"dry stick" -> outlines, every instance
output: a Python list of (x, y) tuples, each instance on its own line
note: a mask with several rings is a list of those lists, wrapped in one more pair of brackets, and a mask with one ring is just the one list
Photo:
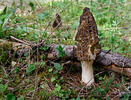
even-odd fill
[[(14, 40), (24, 44), (30, 46), (34, 47), (38, 45), (36, 44), (40, 45), (40, 44), (32, 42), (29, 43), (22, 40), (15, 38), (17, 37), (10, 36), (10, 38)], [(42, 44), (42, 43), (41, 42), (41, 44)]]
[[(37, 79), (38, 75), (38, 67), (35, 72), (35, 79), (34, 90), (32, 96), (32, 100), (33, 100), (34, 94), (35, 92), (38, 88), (38, 77)], [(39, 55), (38, 45), (37, 46), (37, 63), (39, 59), (38, 53)], [(38, 42), (36, 43), (38, 44)]]
[(102, 71), (96, 74), (94, 75), (96, 76), (101, 74), (105, 72), (106, 71)]
[(39, 1), (40, 0), (36, 0), (35, 1), (38, 5), (40, 9), (42, 7)]
[(4, 67), (2, 66), (0, 66), (3, 70), (6, 76), (8, 76), (8, 75)]
[(16, 38), (12, 36), (9, 37), (14, 40), (27, 45), (29, 46), (32, 45), (22, 40)]
[[(119, 94), (117, 95), (112, 98), (111, 99), (111, 100), (115, 100), (116, 98), (122, 96)], [(109, 94), (109, 96), (110, 96), (110, 95)]]
[(66, 83), (74, 87), (79, 89), (80, 91), (81, 88), (71, 82), (66, 81)]
[(38, 77), (37, 73), (38, 75), (38, 69), (36, 69), (35, 74), (35, 79), (34, 90), (32, 95), (32, 99), (33, 99), (35, 91), (38, 89), (38, 82), (37, 75)]
[(48, 84), (49, 87), (52, 91), (53, 89), (52, 83), (51, 85), (50, 82), (51, 83), (44, 75), (44, 79), (50, 84)]
[[(80, 94), (84, 88), (87, 88), (87, 85), (84, 85), (81, 89), (79, 93), (78, 92), (78, 97), (80, 97)], [(87, 82), (87, 84), (88, 84), (88, 83)]]
[(123, 75), (127, 75), (125, 76), (131, 77), (131, 68), (121, 68), (114, 65), (109, 65), (111, 66), (103, 66), (104, 68), (121, 74)]

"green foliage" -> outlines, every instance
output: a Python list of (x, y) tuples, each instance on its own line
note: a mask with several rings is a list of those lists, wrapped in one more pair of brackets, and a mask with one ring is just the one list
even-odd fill
[[(44, 5), (45, 8), (41, 8), (41, 12), (33, 15), (29, 19), (21, 17), (18, 14), (12, 17), (9, 17), (13, 15), (9, 13), (8, 14), (7, 7), (5, 7), (5, 8), (2, 13), (1, 13), (3, 17), (0, 18), (8, 19), (0, 21), (0, 23), (8, 23), (9, 19), (11, 18), (11, 24), (18, 24), (16, 28), (11, 27), (9, 28), (3, 27), (2, 28), (3, 24), (1, 24), (1, 29), (0, 29), (2, 32), (1, 37), (5, 37), (5, 31), (9, 35), (10, 34), (14, 35), (19, 38), (25, 38), (30, 40), (37, 41), (39, 37), (43, 36), (42, 37), (43, 39), (47, 41), (47, 37), (48, 37), (48, 43), (51, 43), (55, 41), (53, 41), (51, 36), (47, 36), (48, 30), (49, 31), (51, 31), (50, 26), (49, 27), (43, 35), (42, 27), (47, 27), (48, 23), (52, 20), (53, 20), (55, 16), (52, 17), (53, 14), (54, 16), (54, 12), (60, 12), (57, 10), (61, 9), (65, 10), (60, 13), (63, 23), (63, 24), (67, 24), (71, 28), (65, 31), (61, 29), (55, 31), (54, 33), (56, 34), (56, 38), (59, 38), (57, 42), (58, 43), (60, 42), (66, 44), (74, 44), (73, 40), (69, 40), (74, 37), (74, 32), (77, 28), (79, 24), (79, 16), (81, 15), (83, 7), (83, 3), (84, 4), (90, 8), (95, 18), (98, 27), (99, 33), (100, 42), (102, 47), (102, 49), (114, 51), (112, 52), (118, 52), (125, 55), (128, 55), (131, 49), (128, 45), (129, 45), (129, 41), (125, 42), (122, 38), (122, 36), (126, 35), (124, 31), (120, 28), (125, 26), (126, 28), (125, 23), (129, 21), (131, 19), (125, 14), (129, 11), (125, 11), (126, 9), (125, 5), (124, 4), (128, 1), (123, 0), (113, 1), (109, 1), (99, 0), (95, 2), (91, 0), (87, 2), (83, 1), (78, 3), (78, 1), (76, 0), (76, 2), (68, 1), (61, 2), (57, 2), (53, 1), (50, 6), (50, 3), (44, 4), (40, 4), (39, 0), (37, 3), (40, 6)], [(29, 2), (29, 4), (33, 11), (35, 10), (37, 5), (33, 2)], [(64, 56), (64, 52), (62, 52), (59, 50), (57, 50), (61, 52), (60, 57)], [(37, 34), (36, 33), (35, 29), (39, 29), (39, 35)], [(27, 25), (28, 21), (33, 23), (31, 25)], [(20, 3), (21, 7), (23, 4), (23, 0), (21, 0)], [(33, 28), (30, 31), (29, 28)], [(129, 32), (127, 30), (127, 36)], [(120, 14), (122, 16), (117, 16)], [(36, 21), (38, 22), (36, 24), (35, 20)], [(100, 7), (99, 8), (99, 9), (96, 8)], [(6, 24), (3, 25), (6, 26)]]
[(2, 85), (4, 84), (0, 84), (0, 94), (4, 92), (4, 90), (5, 92), (8, 86), (8, 84)]
[(0, 84), (2, 82), (2, 78), (0, 78)]
[(57, 79), (54, 77), (53, 77), (51, 78), (51, 82), (53, 82)]
[(63, 37), (66, 39), (70, 38), (71, 36), (71, 34), (68, 30), (64, 35)]
[(19, 68), (16, 68), (12, 71), (15, 73), (19, 72)]
[(58, 52), (58, 57), (64, 57), (65, 55), (64, 46), (63, 48), (60, 44), (56, 49)]
[(44, 100), (48, 100), (48, 99), (50, 95), (50, 93), (49, 95), (46, 89), (43, 89), (42, 92), (42, 99)]
[(62, 89), (61, 85), (60, 85), (56, 83), (55, 87), (54, 88), (53, 93), (60, 98), (62, 98), (62, 100), (65, 100), (69, 98), (71, 91), (70, 90), (66, 90), (66, 91), (63, 89)]
[(48, 46), (44, 46), (39, 49), (42, 50), (46, 51), (50, 48)]
[(37, 63), (29, 64), (28, 65), (28, 66), (26, 70), (26, 74), (28, 75), (32, 73), (36, 68), (36, 66), (40, 66), (42, 69), (45, 65), (45, 62), (35, 62)]
[(16, 100), (16, 96), (13, 94), (10, 93), (6, 95), (6, 100)]
[(130, 100), (131, 96), (130, 92), (129, 94), (127, 94), (129, 93), (125, 94), (119, 99), (122, 100)]
[[(10, 64), (10, 60), (11, 58), (9, 56), (9, 51), (13, 50), (11, 49), (12, 47), (12, 43), (8, 42), (4, 42), (6, 43), (0, 44), (0, 64), (6, 64), (4, 65), (9, 64)], [(0, 40), (0, 42), (1, 42), (1, 41)]]
[(9, 20), (16, 10), (15, 8), (8, 11), (8, 10), (7, 6), (6, 6), (3, 11), (4, 12), (0, 13), (0, 38), (4, 37), (5, 33), (4, 35), (5, 31), (9, 30), (8, 29), (7, 24), (9, 21)]
[(24, 100), (24, 97), (22, 96), (18, 98), (16, 99), (18, 100)]
[(33, 64), (28, 64), (28, 66), (26, 70), (26, 74), (28, 74), (28, 75), (33, 71), (35, 70), (35, 65)]
[[(51, 82), (57, 82), (55, 81), (59, 82), (60, 81), (56, 79), (58, 79), (58, 73), (61, 69), (62, 71), (62, 66), (58, 63), (54, 63), (55, 72), (54, 70), (53, 75), (53, 77), (51, 77)], [(51, 68), (47, 71), (52, 72), (53, 70), (53, 68)]]
[[(113, 76), (112, 78), (108, 79), (110, 80), (105, 80), (103, 81), (102, 79), (102, 88), (101, 86), (97, 86), (97, 88), (95, 90), (90, 87), (87, 88), (92, 91), (89, 93), (94, 96), (92, 97), (97, 97), (101, 100), (103, 97), (104, 99), (104, 96), (108, 93), (109, 89), (110, 86), (114, 78)], [(106, 99), (108, 100), (108, 96)], [(92, 99), (94, 100), (96, 98)]]
[(35, 6), (33, 2), (30, 2), (29, 5), (32, 9), (34, 11), (35, 10)]
[(62, 66), (58, 63), (55, 63), (54, 66), (57, 72), (61, 70), (62, 70)]
[(39, 67), (44, 68), (45, 64), (45, 62), (37, 62), (33, 64), (36, 66), (41, 66)]

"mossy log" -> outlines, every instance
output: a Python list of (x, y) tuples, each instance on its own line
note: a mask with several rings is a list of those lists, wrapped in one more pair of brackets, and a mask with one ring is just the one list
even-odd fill
[[(104, 67), (105, 69), (113, 71), (123, 75), (127, 75), (125, 76), (131, 77), (131, 59), (123, 56), (119, 54), (108, 51), (102, 50), (101, 51), (97, 57), (96, 58), (94, 62), (94, 66), (95, 65), (99, 67)], [(73, 49), (74, 50), (73, 48), (76, 46), (66, 45), (68, 46), (62, 45), (61, 46), (65, 49), (63, 49), (65, 52), (65, 56), (61, 58), (58, 58), (59, 52), (56, 48), (58, 48), (59, 45), (53, 44), (47, 46), (49, 47), (48, 53), (49, 51), (47, 58), (50, 59), (57, 59), (72, 60), (77, 60), (75, 56), (74, 57), (74, 53)]]
[[(108, 51), (102, 50), (101, 51), (97, 57), (96, 58), (95, 63), (97, 63), (99, 65), (105, 66), (109, 66), (113, 64), (119, 67), (126, 68), (131, 68), (131, 59), (123, 56), (119, 54)], [(64, 45), (60, 45), (62, 46), (64, 51), (65, 51), (65, 56), (63, 58), (59, 58), (62, 59), (76, 59), (74, 55), (74, 53), (73, 48), (76, 46), (72, 46), (66, 45), (68, 46)], [(49, 50), (48, 57), (50, 59), (59, 59), (58, 57), (59, 52), (57, 52), (59, 51), (55, 49), (58, 48), (59, 45), (53, 44), (50, 45), (48, 45), (49, 49), (48, 52)]]
[[(123, 56), (119, 54), (107, 51), (101, 50), (100, 54), (99, 54), (94, 62), (94, 64), (100, 67), (104, 67), (104, 68), (121, 74), (131, 77), (131, 59)], [(57, 48), (60, 46), (56, 44), (52, 44), (50, 45), (46, 45), (47, 46), (48, 48), (49, 49), (43, 52), (46, 54), (47, 59), (54, 60), (59, 60), (57, 59), (64, 60), (73, 60), (77, 61), (76, 57), (74, 55), (74, 51), (73, 51), (75, 46), (69, 45), (61, 45), (61, 47), (62, 47), (65, 54), (66, 55), (62, 57), (58, 57), (59, 55), (59, 51), (55, 48)], [(2, 52), (3, 50), (8, 52), (5, 57), (1, 58), (4, 59), (6, 59), (7, 56), (11, 50), (15, 51), (18, 55), (19, 56), (23, 55), (26, 51), (32, 50), (32, 47), (26, 44), (14, 42), (10, 42), (5, 40), (0, 40), (0, 57), (2, 56)], [(44, 44), (40, 45), (40, 48), (42, 45), (45, 46), (45, 45), (43, 45)]]

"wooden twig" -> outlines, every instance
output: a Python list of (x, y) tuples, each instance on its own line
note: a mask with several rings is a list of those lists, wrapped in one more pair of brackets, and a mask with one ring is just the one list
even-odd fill
[(131, 68), (121, 68), (113, 64), (114, 65), (107, 66), (103, 66), (104, 68), (118, 73), (122, 75), (127, 75), (125, 76), (131, 77)]
[(16, 38), (12, 36), (10, 36), (10, 38), (16, 41), (27, 45), (29, 46), (32, 45), (22, 40)]
[(80, 97), (80, 93), (85, 89), (83, 88), (87, 88), (87, 85), (84, 85), (80, 90), (78, 94), (78, 97)]
[(3, 70), (5, 75), (8, 76), (8, 75), (4, 67), (2, 65), (0, 66)]

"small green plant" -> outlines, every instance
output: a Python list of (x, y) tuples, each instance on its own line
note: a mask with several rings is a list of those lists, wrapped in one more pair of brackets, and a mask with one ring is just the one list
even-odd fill
[(8, 84), (2, 85), (4, 84), (0, 84), (0, 94), (4, 92), (4, 90), (5, 92), (8, 86)]
[(50, 48), (48, 46), (44, 46), (39, 49), (42, 50), (46, 51)]
[(26, 74), (28, 75), (32, 73), (36, 68), (36, 66), (40, 66), (42, 69), (45, 65), (45, 62), (35, 62), (37, 63), (29, 64), (28, 65), (28, 66), (26, 70)]
[[(54, 63), (55, 72), (54, 70), (53, 75), (52, 79), (51, 77), (51, 82), (58, 82), (60, 81), (56, 79), (58, 79), (58, 73), (61, 69), (62, 71), (62, 66), (58, 63)], [(51, 68), (50, 67), (49, 72), (52, 72), (53, 70), (53, 68)]]
[(6, 96), (6, 100), (16, 100), (16, 96), (14, 94), (10, 93), (9, 92)]
[(35, 10), (35, 6), (33, 2), (30, 2), (29, 5), (32, 9), (33, 12)]
[(68, 99), (71, 93), (71, 92), (70, 88), (69, 90), (66, 90), (62, 89), (61, 85), (60, 85), (56, 83), (53, 91), (54, 95), (55, 95), (63, 100), (64, 100)]
[(56, 70), (56, 73), (58, 73), (58, 71), (62, 70), (62, 66), (58, 63), (55, 63), (54, 66)]
[(42, 96), (42, 99), (44, 100), (48, 100), (50, 95), (47, 91), (46, 89), (42, 89), (42, 94), (41, 92)]
[(17, 100), (24, 100), (24, 97), (22, 96), (20, 97), (18, 97)]
[(35, 70), (35, 65), (33, 64), (28, 64), (28, 66), (26, 70), (26, 74), (28, 75), (33, 71)]
[(54, 90), (55, 95), (56, 95), (61, 98), (63, 95), (62, 91), (61, 90), (61, 86), (57, 84), (56, 83)]
[(130, 100), (131, 98), (131, 94), (129, 93), (125, 94), (119, 99), (122, 100)]
[(60, 44), (56, 49), (58, 51), (58, 55), (59, 59), (60, 57), (64, 57), (65, 55), (64, 46), (63, 48)]
[(104, 98), (104, 96), (108, 93), (109, 89), (109, 87), (111, 84), (114, 78), (113, 77), (108, 80), (102, 81), (102, 87), (103, 87), (105, 88), (101, 88), (101, 86), (97, 86), (96, 90), (92, 89), (91, 88), (91, 93), (95, 98), (95, 96), (99, 98), (100, 99)]
[(10, 18), (12, 17), (10, 16), (14, 16), (13, 15), (16, 10), (16, 8), (9, 10), (8, 9), (7, 5), (2, 12), (1, 14), (0, 12), (0, 38), (2, 38), (7, 35), (6, 32), (8, 29), (9, 31), (9, 27), (7, 27), (7, 23), (8, 23)]

